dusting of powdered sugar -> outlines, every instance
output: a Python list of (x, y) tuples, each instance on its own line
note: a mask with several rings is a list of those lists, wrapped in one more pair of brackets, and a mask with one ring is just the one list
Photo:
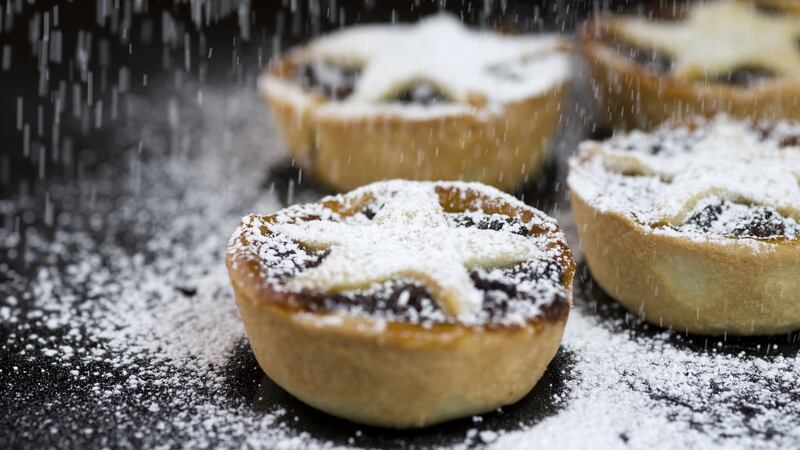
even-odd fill
[[(247, 216), (230, 240), (229, 251), (235, 268), (238, 255), (260, 264), (263, 279), (273, 290), (321, 294), (326, 308), (353, 314), (365, 312), (364, 303), (381, 304), (391, 300), (392, 308), (381, 310), (367, 305), (382, 321), (396, 316), (395, 312), (410, 298), (415, 301), (413, 315), (402, 314), (406, 320), (426, 324), (443, 321), (442, 312), (447, 313), (446, 321), (481, 325), (486, 323), (520, 325), (542, 314), (542, 309), (569, 297), (560, 278), (570, 264), (563, 254), (563, 235), (551, 219), (493, 188), (476, 184), (453, 182), (441, 183), (396, 181), (373, 183), (346, 195), (324, 199), (318, 204), (294, 206), (271, 217)], [(504, 201), (531, 213), (526, 223), (515, 217), (484, 213), (479, 204), (465, 214), (444, 213), (436, 188), (446, 188), (460, 196), (480, 192), (488, 202)], [(370, 201), (354, 214), (339, 214), (321, 205), (332, 202), (347, 206), (367, 197)], [(386, 282), (401, 279), (411, 290), (399, 293), (386, 288), (399, 287)], [(485, 301), (502, 309), (502, 313), (484, 305)], [(440, 308), (431, 308), (430, 299), (434, 299)], [(373, 302), (369, 295), (378, 296)]]
[[(636, 131), (616, 136), (605, 142), (584, 142), (578, 155), (571, 160), (568, 182), (574, 193), (599, 211), (616, 213), (629, 218), (652, 232), (683, 235), (695, 239), (710, 239), (776, 237), (796, 238), (798, 233), (797, 222), (800, 217), (800, 149), (790, 133), (797, 127), (788, 123), (760, 124), (720, 117), (706, 121), (701, 119), (689, 126), (664, 126), (652, 133)], [(726, 213), (700, 225), (690, 223), (704, 206)]]
[[(797, 58), (796, 37), (800, 31), (800, 24), (795, 15), (788, 13), (775, 14), (762, 12), (757, 2), (719, 1), (693, 4), (684, 20), (676, 21), (656, 21), (639, 17), (629, 17), (619, 21), (616, 27), (620, 36), (641, 47), (652, 48), (668, 53), (675, 61), (671, 76), (682, 79), (702, 80), (734, 71), (743, 67), (756, 67), (779, 76), (792, 77), (800, 73), (800, 65)], [(749, 30), (742, 34), (740, 30)], [(753, 40), (753, 36), (761, 37)]]
[(735, 203), (711, 194), (699, 201), (688, 214), (688, 219), (677, 228), (681, 231), (696, 234), (709, 234), (719, 236), (757, 237), (785, 237), (789, 239), (796, 239), (800, 233), (800, 225), (793, 217), (784, 217), (774, 209), (769, 207), (757, 207)]
[[(470, 30), (454, 17), (443, 13), (422, 20), (415, 24), (363, 25), (332, 33), (315, 40), (300, 52), (304, 61), (321, 61), (346, 67), (359, 66), (360, 70), (348, 97), (340, 101), (328, 102), (318, 110), (321, 115), (403, 114), (418, 117), (432, 117), (473, 112), (476, 98), (481, 98), (490, 109), (496, 109), (504, 104), (544, 93), (569, 79), (569, 56), (564, 50), (566, 44), (561, 38), (551, 35), (529, 36), (505, 36), (492, 32)], [(389, 101), (394, 94), (420, 82), (429, 83), (444, 91), (452, 101), (421, 105), (415, 103), (399, 105)], [(310, 104), (301, 88), (273, 75), (266, 75), (260, 79), (261, 88), (272, 95), (303, 106)], [(320, 74), (333, 83), (342, 77), (328, 70)]]

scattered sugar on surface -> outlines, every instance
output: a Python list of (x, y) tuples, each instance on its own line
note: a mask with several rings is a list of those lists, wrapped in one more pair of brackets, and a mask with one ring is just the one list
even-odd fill
[[(32, 273), (21, 273), (4, 264), (0, 268), (3, 298), (0, 316), (11, 331), (5, 338), (4, 351), (16, 351), (34, 376), (69, 377), (75, 390), (61, 393), (41, 411), (26, 414), (26, 420), (48, 421), (49, 409), (64, 408), (63, 414), (77, 417), (72, 425), (52, 424), (50, 432), (65, 434), (75, 446), (113, 423), (121, 441), (109, 441), (113, 446), (154, 447), (238, 447), (246, 445), (286, 448), (307, 448), (315, 439), (290, 432), (276, 422), (284, 413), (280, 406), (256, 415), (246, 401), (231, 400), (230, 356), (243, 342), (244, 331), (233, 301), (223, 257), (227, 238), (245, 210), (271, 211), (280, 207), (274, 191), (258, 188), (266, 175), (265, 168), (280, 157), (273, 133), (264, 124), (268, 120), (260, 101), (248, 91), (234, 87), (215, 92), (206, 90), (203, 110), (170, 108), (181, 115), (182, 125), (163, 127), (164, 102), (133, 98), (134, 117), (129, 135), (114, 137), (116, 143), (142, 140), (143, 155), (136, 156), (128, 178), (137, 177), (136, 183), (117, 183), (119, 173), (103, 172), (57, 188), (67, 207), (58, 213), (55, 228), (29, 227), (22, 233), (0, 227), (0, 251), (10, 256), (19, 251)], [(36, 393), (22, 391), (11, 394), (10, 401), (20, 410)], [(4, 217), (26, 214), (8, 202), (3, 202)], [(82, 186), (91, 190), (95, 203), (82, 202)], [(19, 368), (3, 367), (0, 374)]]
[(718, 347), (696, 350), (672, 341), (668, 332), (646, 337), (627, 330), (620, 319), (603, 322), (580, 307), (570, 318), (562, 346), (576, 357), (563, 410), (534, 427), (504, 434), (495, 444), (497, 448), (516, 448), (556, 446), (562, 448), (680, 448), (790, 448), (800, 443), (800, 390), (797, 386), (800, 361), (795, 352), (794, 356), (729, 354)]

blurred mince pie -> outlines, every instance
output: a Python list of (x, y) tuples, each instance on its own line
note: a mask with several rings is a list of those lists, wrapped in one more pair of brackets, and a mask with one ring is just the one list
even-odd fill
[(800, 146), (800, 124), (781, 121), (740, 121), (721, 116), (713, 119), (698, 119), (685, 125), (663, 126), (650, 133), (636, 131), (601, 142), (585, 142), (571, 162), (568, 183), (572, 191), (572, 206), (583, 250), (594, 280), (612, 297), (649, 322), (683, 332), (706, 334), (765, 335), (800, 330)]
[(570, 308), (574, 265), (563, 236), (553, 219), (494, 188), (475, 183), (390, 181), (377, 183), (311, 204), (293, 206), (273, 214), (246, 216), (232, 237), (227, 251), (227, 263), (237, 303), (254, 353), (262, 368), (274, 381), (301, 400), (328, 413), (362, 423), (397, 428), (418, 427), (491, 410), (517, 401), (532, 389), (557, 351)]
[(339, 190), (348, 190), (370, 182), (392, 178), (479, 181), (509, 190), (540, 170), (561, 114), (560, 106), (570, 76), (569, 50), (565, 40), (552, 35), (527, 35), (507, 36), (492, 32), (469, 30), (450, 15), (436, 15), (414, 24), (364, 25), (334, 32), (288, 51), (260, 77), (259, 86), (270, 106), (292, 156), (319, 180)]
[(720, 112), (743, 118), (778, 119), (800, 119), (800, 2), (781, 0), (742, 1), (719, 0), (686, 4), (674, 3), (646, 16), (600, 15), (586, 22), (580, 31), (583, 53), (592, 73), (593, 89), (599, 100), (601, 114), (613, 126), (651, 128), (670, 119), (685, 120), (697, 114), (712, 116)]

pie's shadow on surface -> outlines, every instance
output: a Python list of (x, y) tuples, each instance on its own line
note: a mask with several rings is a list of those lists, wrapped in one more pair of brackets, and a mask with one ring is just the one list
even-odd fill
[(266, 172), (264, 180), (261, 184), (261, 188), (274, 191), (282, 207), (285, 207), (297, 203), (301, 203), (312, 202), (324, 196), (334, 194), (335, 191), (324, 185), (314, 180), (312, 176), (305, 171), (299, 168), (293, 160), (287, 157), (274, 165)]
[(781, 355), (787, 357), (797, 355), (800, 351), (800, 332), (770, 336), (741, 337), (737, 336), (709, 336), (695, 335), (672, 331), (645, 322), (618, 303), (600, 288), (594, 280), (585, 262), (580, 262), (577, 269), (574, 284), (574, 305), (597, 320), (598, 325), (621, 333), (630, 333), (632, 337), (665, 339), (671, 346), (699, 353), (715, 352), (713, 353), (760, 358)]
[[(396, 430), (362, 425), (332, 416), (307, 405), (298, 400), (267, 377), (261, 370), (246, 341), (242, 340), (229, 360), (226, 372), (230, 380), (228, 386), (235, 386), (231, 396), (250, 400), (254, 411), (275, 414), (277, 419), (275, 426), (285, 428), (292, 435), (307, 434), (318, 439), (336, 444), (375, 448), (395, 448), (408, 446), (410, 442), (418, 448), (467, 443), (478, 445), (494, 439), (494, 432), (511, 431), (528, 427), (555, 414), (566, 405), (567, 388), (564, 381), (570, 376), (574, 363), (572, 355), (561, 348), (540, 380), (530, 393), (518, 402), (489, 413), (457, 420), (417, 430)], [(484, 431), (492, 432), (487, 435)]]

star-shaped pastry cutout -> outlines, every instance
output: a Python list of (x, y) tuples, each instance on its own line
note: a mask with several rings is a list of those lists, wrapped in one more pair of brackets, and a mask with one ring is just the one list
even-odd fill
[(652, 22), (641, 19), (625, 19), (617, 29), (620, 35), (636, 45), (645, 46), (666, 52), (674, 58), (673, 74), (678, 77), (699, 78), (708, 75), (721, 75), (743, 67), (755, 67), (773, 70), (777, 76), (795, 76), (800, 74), (800, 53), (797, 46), (797, 40), (800, 35), (800, 19), (791, 15), (772, 15), (760, 12), (750, 2), (730, 1), (718, 1), (697, 4), (692, 7), (686, 20), (677, 22)]
[(395, 279), (412, 279), (423, 284), (446, 313), (460, 320), (469, 321), (481, 307), (483, 295), (474, 285), (469, 274), (469, 269), (480, 267), (502, 267), (537, 258), (544, 258), (544, 253), (535, 240), (509, 232), (449, 226), (437, 195), (430, 186), (400, 192), (386, 202), (369, 224), (352, 224), (320, 220), (288, 224), (271, 224), (270, 231), (279, 233), (312, 249), (329, 249), (330, 253), (319, 265), (303, 272), (289, 282), (287, 288), (295, 290), (310, 290), (331, 293), (364, 288), (374, 283)]
[(308, 57), (362, 66), (361, 74), (352, 94), (344, 103), (350, 104), (369, 103), (382, 103), (395, 94), (418, 82), (430, 83), (442, 91), (449, 98), (458, 103), (479, 104), (484, 101), (493, 102), (516, 101), (525, 96), (540, 93), (569, 78), (569, 59), (564, 40), (554, 35), (530, 35), (506, 36), (494, 32), (470, 30), (452, 15), (439, 14), (424, 19), (415, 24), (369, 25), (355, 27), (323, 37), (313, 42), (308, 49)]
[(771, 207), (785, 215), (800, 220), (800, 147), (779, 148), (775, 142), (761, 140), (757, 134), (746, 125), (721, 116), (709, 123), (708, 133), (693, 143), (690, 151), (682, 150), (671, 152), (664, 151), (655, 155), (647, 152), (629, 151), (614, 145), (601, 145), (596, 148), (602, 155), (605, 166), (616, 172), (658, 176), (664, 183), (656, 202), (656, 207), (663, 219), (675, 225), (680, 225), (699, 201), (710, 196), (718, 196), (734, 201)]

